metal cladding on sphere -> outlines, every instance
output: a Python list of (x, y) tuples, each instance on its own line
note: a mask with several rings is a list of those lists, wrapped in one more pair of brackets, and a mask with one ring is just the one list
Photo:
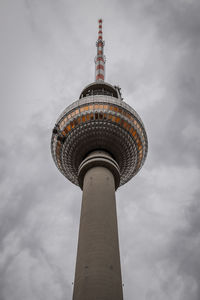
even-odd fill
[(81, 163), (87, 155), (89, 153), (96, 150), (104, 150), (111, 154), (119, 166), (120, 174), (120, 180), (119, 185), (123, 185), (133, 177), (141, 168), (146, 158), (148, 145), (147, 138), (143, 123), (138, 115), (133, 108), (132, 108), (122, 100), (118, 88), (104, 82), (95, 82), (88, 86), (83, 90), (79, 99), (66, 108), (59, 118), (53, 131), (52, 140), (52, 152), (53, 158), (59, 170), (74, 184), (79, 185), (79, 167)]

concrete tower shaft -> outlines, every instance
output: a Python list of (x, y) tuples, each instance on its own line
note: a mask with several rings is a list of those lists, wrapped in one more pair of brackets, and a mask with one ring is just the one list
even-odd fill
[(81, 171), (83, 179), (83, 192), (80, 225), (78, 246), (76, 267), (75, 276), (73, 300), (123, 300), (119, 248), (115, 194), (116, 181), (119, 177), (119, 168), (110, 155), (105, 152), (99, 151), (95, 151), (86, 157), (81, 167)]

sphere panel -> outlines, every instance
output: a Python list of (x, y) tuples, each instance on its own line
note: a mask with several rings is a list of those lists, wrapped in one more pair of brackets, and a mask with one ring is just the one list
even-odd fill
[(52, 154), (55, 162), (60, 171), (71, 181), (78, 185), (78, 169), (80, 164), (87, 154), (93, 150), (102, 149), (109, 152), (117, 162), (120, 168), (120, 185), (124, 184), (136, 174), (142, 166), (146, 157), (148, 144), (146, 134), (143, 123), (138, 115), (129, 105), (122, 101), (113, 97), (96, 95), (83, 98), (75, 102), (67, 108), (61, 115), (57, 122), (56, 126), (53, 131), (52, 140)]

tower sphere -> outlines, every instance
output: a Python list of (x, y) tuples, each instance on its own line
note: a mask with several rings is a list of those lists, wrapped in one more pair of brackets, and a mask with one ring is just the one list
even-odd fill
[(69, 179), (73, 183), (80, 186), (82, 189), (82, 184), (80, 176), (80, 165), (90, 152), (97, 150), (103, 150), (110, 154), (118, 165), (120, 177), (115, 188), (128, 182), (140, 169), (144, 163), (147, 153), (148, 144), (147, 137), (144, 126), (139, 116), (134, 109), (122, 100), (119, 87), (113, 86), (101, 80), (98, 80), (93, 83), (85, 87), (81, 93), (80, 98), (65, 109), (58, 119), (53, 130), (51, 145), (52, 155), (56, 165), (63, 175)]

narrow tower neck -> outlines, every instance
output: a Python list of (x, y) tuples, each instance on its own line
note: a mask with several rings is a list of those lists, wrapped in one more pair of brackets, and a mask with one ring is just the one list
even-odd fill
[(102, 19), (99, 19), (99, 24), (98, 39), (96, 43), (97, 50), (97, 54), (95, 58), (95, 80), (98, 81), (104, 81), (105, 75), (105, 61), (104, 50), (104, 46), (105, 42), (103, 40), (102, 23)]

